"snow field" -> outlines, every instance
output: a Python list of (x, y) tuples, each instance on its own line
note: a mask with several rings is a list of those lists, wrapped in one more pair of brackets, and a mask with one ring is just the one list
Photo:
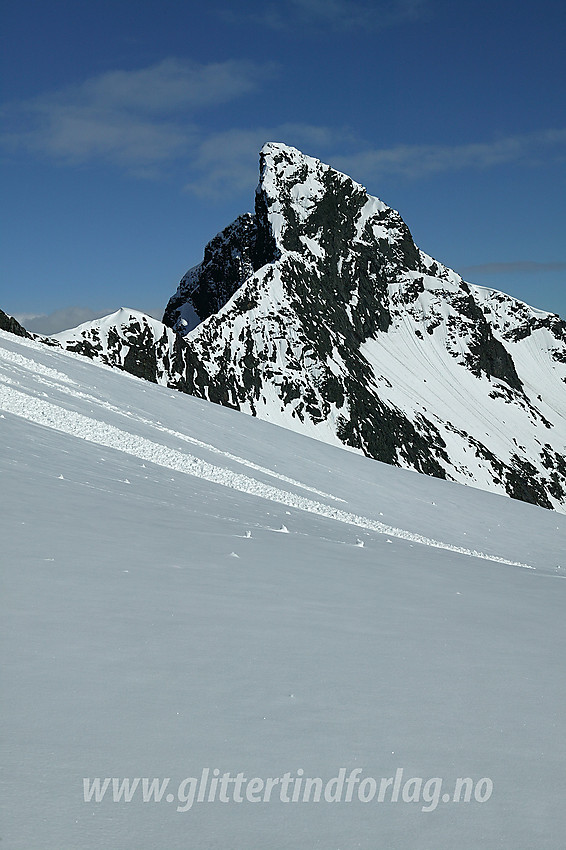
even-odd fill
[[(325, 850), (474, 850), (497, 847), (507, 850), (560, 850), (566, 822), (563, 811), (563, 750), (566, 690), (563, 671), (565, 517), (502, 497), (389, 467), (276, 427), (5, 334), (0, 349), (27, 358), (28, 364), (0, 357), (0, 426), (3, 712), (5, 755), (2, 777), (3, 843), (12, 850), (184, 850), (203, 847), (254, 850), (318, 847)], [(441, 777), (449, 789), (458, 777), (491, 778), (494, 792), (486, 803), (442, 803), (427, 815), (419, 803), (281, 803), (201, 803), (179, 814), (176, 802), (83, 802), (84, 777), (171, 777), (172, 788), (207, 767), (250, 777), (336, 776), (340, 768), (362, 768), (366, 777)], [(532, 571), (458, 552), (460, 547), (537, 567)], [(336, 519), (338, 513), (384, 526), (379, 530)], [(440, 549), (417, 542), (418, 536), (450, 545)], [(395, 537), (387, 528), (408, 532), (406, 538)], [(307, 499), (305, 487), (325, 495)]]

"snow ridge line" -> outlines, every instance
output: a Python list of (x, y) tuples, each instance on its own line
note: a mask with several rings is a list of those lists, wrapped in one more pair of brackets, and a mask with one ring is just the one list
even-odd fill
[(0, 386), (0, 409), (34, 423), (68, 435), (116, 450), (174, 471), (191, 475), (245, 493), (367, 530), (431, 547), (490, 561), (535, 570), (534, 566), (443, 542), (401, 529), (385, 525), (381, 522), (335, 508), (266, 484), (248, 476), (211, 464), (196, 457), (167, 447), (143, 437), (126, 432), (116, 427), (75, 412), (68, 411), (50, 402), (31, 397), (22, 392), (6, 386)]

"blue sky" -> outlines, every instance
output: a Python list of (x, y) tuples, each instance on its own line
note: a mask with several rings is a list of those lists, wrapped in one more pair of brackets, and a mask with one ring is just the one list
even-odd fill
[(259, 148), (268, 140), (285, 142), (342, 169), (401, 212), (419, 246), (475, 282), (493, 286), (566, 317), (566, 103), (564, 99), (566, 7), (562, 0), (535, 3), (504, 0), (257, 0), (193, 2), (189, 0), (5, 0), (3, 18), (2, 253), (0, 307), (19, 316), (63, 311), (63, 324), (71, 305), (106, 313), (124, 304), (159, 315), (184, 272), (201, 259), (205, 242), (242, 212), (252, 210)]

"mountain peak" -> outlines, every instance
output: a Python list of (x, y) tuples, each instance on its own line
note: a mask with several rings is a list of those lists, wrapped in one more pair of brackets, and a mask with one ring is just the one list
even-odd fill
[(330, 166), (313, 157), (304, 154), (295, 148), (279, 143), (268, 142), (262, 149), (260, 156), (260, 181), (256, 193), (256, 210), (267, 215), (272, 235), (279, 250), (312, 250), (317, 233), (330, 228), (341, 233), (345, 226), (359, 218), (365, 206), (365, 214), (382, 213), (390, 209), (378, 199), (370, 197), (363, 186)]
[(330, 170), (330, 166), (326, 165), (316, 158), (306, 155), (296, 148), (277, 142), (268, 142), (262, 148), (259, 155), (260, 163), (260, 183), (257, 190), (265, 189), (266, 177), (285, 181), (291, 184), (301, 183), (309, 175), (315, 175), (325, 171)]
[(207, 245), (203, 262), (189, 271), (167, 306), (164, 322), (184, 336), (193, 365), (192, 388), (196, 394), (387, 462), (442, 477), (490, 488), (548, 507), (566, 502), (565, 416), (566, 323), (507, 296), (467, 284), (458, 274), (418, 249), (402, 217), (348, 176), (290, 146), (271, 141), (262, 148), (254, 214), (245, 213)]
[(280, 142), (266, 142), (260, 152), (260, 182), (259, 189), (263, 186), (266, 172), (270, 172), (275, 176), (290, 183), (302, 183), (310, 175), (311, 179), (329, 172), (333, 172), (343, 180), (355, 186), (361, 191), (366, 192), (365, 187), (355, 181), (350, 177), (315, 157), (305, 154), (298, 149)]
[[(127, 371), (136, 376), (157, 383), (167, 384), (185, 390), (186, 386), (184, 372), (182, 339), (164, 324), (140, 311), (122, 307), (110, 314), (54, 335), (51, 339), (67, 350), (85, 356), (109, 366)], [(176, 379), (171, 379), (170, 372), (176, 372)]]

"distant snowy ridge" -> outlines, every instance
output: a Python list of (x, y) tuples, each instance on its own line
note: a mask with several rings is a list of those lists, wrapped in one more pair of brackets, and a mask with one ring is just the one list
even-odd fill
[[(76, 328), (56, 334), (52, 338), (67, 350), (99, 360), (107, 365), (125, 370), (137, 376), (156, 383), (175, 386), (184, 390), (182, 376), (185, 366), (184, 360), (185, 348), (178, 336), (162, 323), (139, 311), (123, 307), (109, 315), (80, 325)], [(173, 376), (177, 376), (177, 383), (171, 380)]]

